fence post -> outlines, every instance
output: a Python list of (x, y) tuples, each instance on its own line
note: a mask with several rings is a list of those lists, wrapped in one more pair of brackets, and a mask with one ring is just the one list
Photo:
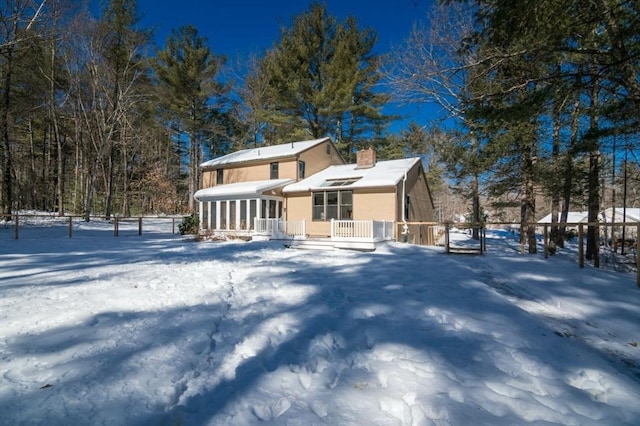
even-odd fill
[(582, 268), (584, 267), (584, 243), (583, 239), (584, 233), (583, 225), (581, 222), (578, 226), (578, 249), (579, 263), (579, 267)]
[(72, 216), (69, 216), (68, 233), (69, 238), (72, 238)]
[(486, 227), (483, 227), (483, 244), (484, 252), (488, 251), (487, 250), (486, 239)]
[(450, 242), (449, 227), (449, 223), (446, 223), (445, 226), (445, 249), (447, 254), (451, 253), (450, 252)]
[(142, 234), (142, 217), (141, 215), (138, 219), (138, 235), (141, 236)]
[(599, 268), (600, 266), (600, 242), (601, 238), (600, 233), (600, 228), (599, 226), (595, 226), (595, 231), (597, 239), (597, 243), (596, 243), (594, 248), (595, 252), (594, 263), (594, 267)]
[(549, 250), (548, 249), (548, 225), (546, 224), (545, 223), (544, 228), (543, 242), (544, 252), (544, 258), (547, 259), (548, 257)]
[(14, 238), (17, 240), (19, 237), (19, 216), (16, 212), (15, 217), (15, 224), (14, 222), (15, 227), (14, 234)]
[(172, 234), (175, 234), (175, 217), (173, 217), (172, 220)]
[(334, 239), (335, 235), (334, 226), (334, 221), (333, 217), (330, 222), (330, 235), (331, 239)]
[(118, 237), (118, 216), (114, 216), (114, 237)]

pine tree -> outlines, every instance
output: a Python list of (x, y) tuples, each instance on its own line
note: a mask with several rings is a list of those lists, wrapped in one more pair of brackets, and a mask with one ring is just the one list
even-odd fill
[(207, 39), (199, 35), (194, 26), (186, 26), (173, 31), (167, 40), (166, 48), (157, 53), (157, 57), (153, 63), (160, 90), (162, 92), (169, 126), (176, 132), (178, 138), (184, 137), (188, 138), (188, 163), (189, 211), (194, 211), (195, 205), (193, 197), (200, 185), (199, 165), (202, 160), (202, 149), (213, 127), (215, 111), (211, 104), (229, 90), (215, 79), (225, 62), (224, 57), (213, 54), (207, 45)]
[(381, 59), (371, 52), (377, 39), (373, 30), (359, 30), (355, 19), (349, 17), (343, 22), (337, 22), (336, 18), (328, 14), (324, 4), (313, 3), (309, 11), (295, 18), (290, 28), (282, 28), (280, 40), (273, 49), (267, 52), (261, 63), (260, 72), (266, 73), (270, 103), (265, 120), (271, 131), (264, 132), (267, 143), (277, 143), (299, 138), (305, 134), (314, 138), (333, 136), (344, 157), (349, 160), (357, 146), (363, 143), (366, 136), (373, 134), (391, 120), (380, 112), (387, 100), (386, 96), (375, 91), (374, 87), (380, 80), (379, 68)]
[[(637, 2), (613, 0), (595, 0), (590, 2), (550, 0), (539, 1), (477, 0), (474, 4), (477, 31), (466, 39), (471, 48), (483, 53), (477, 64), (483, 78), (492, 82), (472, 95), (474, 102), (483, 103), (499, 101), (519, 93), (521, 98), (514, 104), (533, 106), (539, 118), (543, 114), (552, 117), (548, 122), (556, 121), (559, 111), (553, 107), (559, 87), (569, 88), (575, 93), (574, 99), (591, 98), (591, 103), (579, 109), (584, 115), (577, 120), (584, 124), (578, 128), (575, 149), (588, 151), (590, 170), (588, 193), (589, 221), (595, 221), (600, 207), (600, 155), (603, 137), (614, 132), (602, 119), (609, 115), (610, 123), (627, 121), (626, 132), (637, 132), (637, 110), (640, 91), (638, 57), (640, 46), (636, 36), (640, 28), (640, 9)], [(598, 243), (596, 226), (589, 226), (587, 256), (597, 259)], [(503, 118), (503, 129), (517, 125), (518, 118), (511, 120), (506, 114)], [(484, 118), (496, 122), (492, 111), (486, 108)], [(629, 113), (631, 104), (636, 108), (635, 119)]]

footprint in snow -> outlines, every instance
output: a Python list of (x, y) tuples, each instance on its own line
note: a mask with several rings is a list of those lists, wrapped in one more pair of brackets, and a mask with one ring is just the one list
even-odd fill
[(326, 417), (328, 414), (328, 409), (327, 405), (320, 401), (313, 401), (310, 405), (311, 410), (317, 417), (322, 418)]
[(282, 398), (277, 402), (273, 404), (267, 405), (257, 405), (252, 407), (252, 413), (261, 421), (270, 421), (276, 419), (289, 410), (291, 406), (291, 402), (286, 398)]

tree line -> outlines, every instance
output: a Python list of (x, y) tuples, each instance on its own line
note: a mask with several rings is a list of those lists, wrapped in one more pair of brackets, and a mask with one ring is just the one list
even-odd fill
[[(470, 200), (470, 220), (480, 222), (487, 209), (495, 215), (507, 208), (517, 209), (533, 250), (536, 201), (548, 198), (555, 221), (565, 222), (570, 208), (585, 204), (594, 223), (603, 204), (606, 177), (616, 189), (629, 169), (634, 183), (638, 166), (627, 167), (629, 157), (634, 164), (638, 126), (640, 35), (639, 4), (634, 0), (448, 0), (439, 2), (407, 31), (407, 38), (387, 55), (374, 53), (377, 40), (374, 29), (360, 27), (355, 16), (340, 20), (328, 13), (325, 3), (311, 2), (307, 10), (282, 26), (272, 48), (241, 59), (239, 67), (210, 49), (208, 40), (192, 25), (174, 29), (162, 47), (154, 47), (152, 32), (140, 27), (136, 0), (104, 0), (97, 18), (82, 4), (69, 0), (6, 0), (0, 7), (0, 203), (4, 217), (19, 208), (91, 214), (180, 213), (194, 210), (193, 194), (200, 186), (198, 166), (204, 159), (244, 148), (331, 136), (346, 160), (352, 161), (356, 149), (373, 145), (380, 159), (422, 155), (435, 199), (441, 202), (453, 189)], [(397, 118), (384, 112), (389, 102), (439, 105), (443, 119), (411, 124), (397, 134), (389, 131), (390, 124)], [(594, 253), (597, 236), (594, 229), (589, 229), (588, 257)], [(552, 228), (553, 241), (562, 246), (564, 232), (558, 225)]]
[(193, 25), (174, 29), (161, 49), (153, 46), (153, 34), (140, 26), (136, 0), (103, 0), (98, 18), (93, 16), (85, 4), (69, 0), (6, 0), (0, 7), (0, 124), (2, 128), (0, 158), (0, 203), (3, 217), (9, 217), (13, 209), (32, 209), (82, 213), (88, 218), (98, 212), (108, 218), (113, 214), (186, 212), (195, 209), (193, 195), (200, 185), (198, 165), (205, 159), (242, 148), (332, 136), (347, 161), (362, 144), (378, 143), (382, 158), (402, 157), (399, 141), (387, 139), (386, 128), (393, 118), (381, 112), (390, 97), (379, 90), (381, 57), (372, 52), (377, 39), (374, 30), (360, 29), (354, 17), (340, 21), (328, 13), (324, 4), (312, 3), (306, 12), (292, 19), (272, 48), (243, 62), (243, 72), (230, 79), (228, 59), (213, 52)]
[[(558, 223), (566, 222), (570, 208), (586, 206), (589, 222), (599, 222), (606, 188), (612, 188), (612, 203), (619, 207), (624, 202), (615, 200), (616, 190), (630, 182), (626, 173), (631, 169), (635, 188), (638, 182), (636, 151), (639, 125), (640, 79), (640, 3), (636, 0), (445, 0), (433, 10), (428, 26), (416, 26), (405, 44), (394, 51), (395, 64), (390, 73), (391, 83), (407, 102), (423, 102), (427, 99), (440, 104), (457, 124), (448, 141), (440, 148), (442, 156), (460, 178), (466, 178), (473, 203), (473, 221), (481, 222), (480, 197), (485, 194), (495, 205), (520, 207), (522, 238), (527, 238), (529, 250), (535, 252), (536, 202), (541, 196), (550, 201), (553, 224), (550, 237), (556, 245), (563, 246), (564, 230)], [(588, 228), (587, 258), (595, 257), (600, 243), (596, 225)], [(635, 158), (632, 167), (628, 167), (628, 158)]]

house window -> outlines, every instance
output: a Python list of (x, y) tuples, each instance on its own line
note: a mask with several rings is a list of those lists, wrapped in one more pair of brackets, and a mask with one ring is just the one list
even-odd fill
[(325, 192), (317, 192), (312, 194), (313, 204), (312, 219), (315, 221), (325, 221), (324, 204), (324, 200)]
[(304, 179), (305, 177), (305, 162), (303, 161), (298, 161), (298, 178), (300, 179)]
[(353, 218), (353, 195), (352, 191), (328, 191), (326, 192), (316, 192), (312, 194), (313, 205), (312, 208), (312, 219), (315, 221), (322, 221), (334, 219), (349, 220)]
[(275, 200), (269, 200), (268, 202), (268, 206), (269, 218), (277, 218), (276, 214), (277, 208), (277, 201)]
[(279, 164), (278, 162), (274, 162), (270, 164), (270, 179), (278, 179), (279, 177)]
[(217, 169), (216, 172), (216, 185), (220, 185), (223, 184), (223, 169)]
[(326, 192), (326, 215), (327, 219), (338, 219), (338, 191)]
[(331, 154), (331, 149), (329, 144), (327, 142), (326, 147), (326, 154), (329, 155)]
[(352, 219), (353, 207), (353, 196), (352, 191), (340, 191), (340, 219)]

